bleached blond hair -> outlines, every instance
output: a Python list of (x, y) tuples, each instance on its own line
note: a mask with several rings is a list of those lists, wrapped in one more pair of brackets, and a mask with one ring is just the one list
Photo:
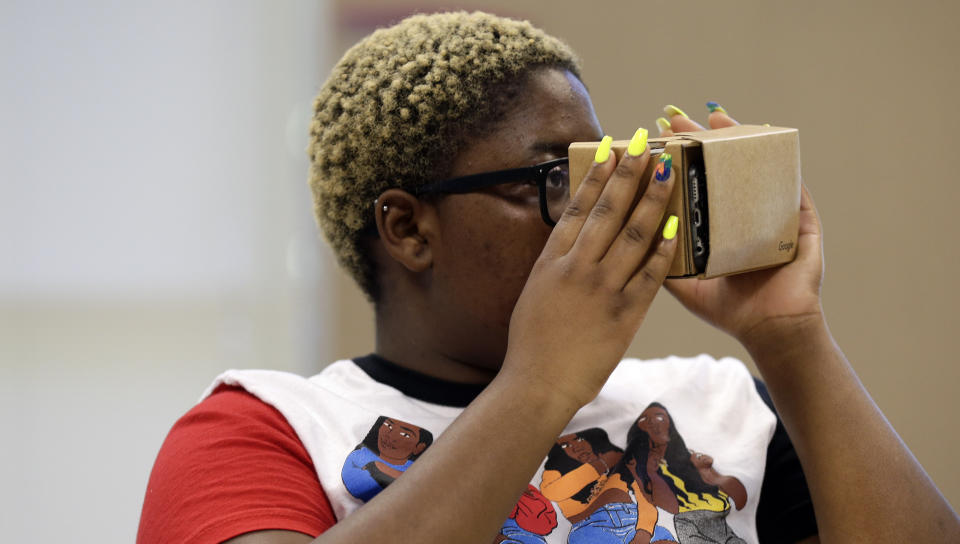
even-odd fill
[(364, 247), (364, 237), (375, 235), (373, 204), (384, 190), (395, 186), (412, 192), (420, 185), (445, 178), (467, 135), (480, 135), (508, 111), (512, 100), (519, 94), (526, 75), (536, 67), (559, 67), (579, 76), (579, 61), (568, 45), (525, 22), (482, 13), (457, 12), (412, 16), (389, 28), (377, 30), (347, 51), (332, 71), (315, 100), (308, 152), (311, 162), (310, 179), (316, 219), (342, 265), (372, 300), (378, 297), (374, 263)]

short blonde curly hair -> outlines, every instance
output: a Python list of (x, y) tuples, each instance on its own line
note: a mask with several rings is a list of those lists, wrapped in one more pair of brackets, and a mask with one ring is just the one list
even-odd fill
[(579, 77), (579, 61), (568, 45), (525, 22), (479, 13), (456, 12), (412, 16), (389, 28), (378, 30), (345, 52), (315, 99), (308, 154), (311, 160), (310, 179), (316, 218), (342, 265), (372, 300), (379, 298), (373, 261), (364, 249), (364, 237), (375, 235), (373, 203), (386, 188), (397, 187), (410, 191), (430, 181), (444, 178), (467, 134), (481, 133), (508, 110), (511, 97), (518, 94), (524, 78), (533, 68), (549, 66), (568, 70)]

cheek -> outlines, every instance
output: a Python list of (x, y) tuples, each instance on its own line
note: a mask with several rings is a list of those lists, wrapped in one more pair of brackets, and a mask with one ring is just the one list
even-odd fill
[(533, 222), (528, 213), (500, 214), (495, 221), (489, 216), (471, 221), (468, 214), (459, 215), (462, 219), (456, 227), (444, 230), (451, 234), (444, 237), (444, 270), (438, 270), (438, 279), (449, 283), (454, 289), (453, 295), (464, 310), (478, 313), (489, 319), (496, 319), (499, 325), (506, 326), (513, 309), (534, 263), (542, 250), (549, 232), (541, 222), (538, 211)]

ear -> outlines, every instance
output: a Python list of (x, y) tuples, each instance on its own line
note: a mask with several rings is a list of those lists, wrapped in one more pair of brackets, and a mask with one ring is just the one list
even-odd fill
[(421, 442), (416, 445), (413, 451), (413, 455), (418, 455), (422, 453), (426, 448), (426, 444)]
[(432, 206), (423, 202), (411, 194), (399, 189), (389, 189), (379, 196), (375, 209), (375, 216), (377, 228), (383, 246), (390, 256), (409, 270), (415, 272), (420, 272), (431, 268), (433, 259), (430, 242), (437, 230), (437, 219)]

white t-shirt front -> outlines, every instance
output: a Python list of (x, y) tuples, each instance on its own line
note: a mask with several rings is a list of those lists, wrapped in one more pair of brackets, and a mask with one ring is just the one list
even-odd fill
[[(502, 530), (507, 542), (542, 543), (629, 541), (638, 529), (654, 534), (653, 540), (757, 542), (756, 517), (768, 446), (776, 425), (776, 417), (761, 398), (750, 374), (741, 362), (728, 358), (717, 360), (705, 355), (694, 358), (628, 359), (621, 362), (595, 400), (578, 411), (536, 473)], [(321, 484), (338, 519), (343, 519), (407, 469), (464, 409), (460, 407), (423, 400), (377, 380), (354, 361), (342, 359), (310, 378), (282, 372), (259, 370), (231, 370), (220, 375), (205, 393), (204, 398), (222, 384), (239, 386), (281, 412), (309, 452)]]

